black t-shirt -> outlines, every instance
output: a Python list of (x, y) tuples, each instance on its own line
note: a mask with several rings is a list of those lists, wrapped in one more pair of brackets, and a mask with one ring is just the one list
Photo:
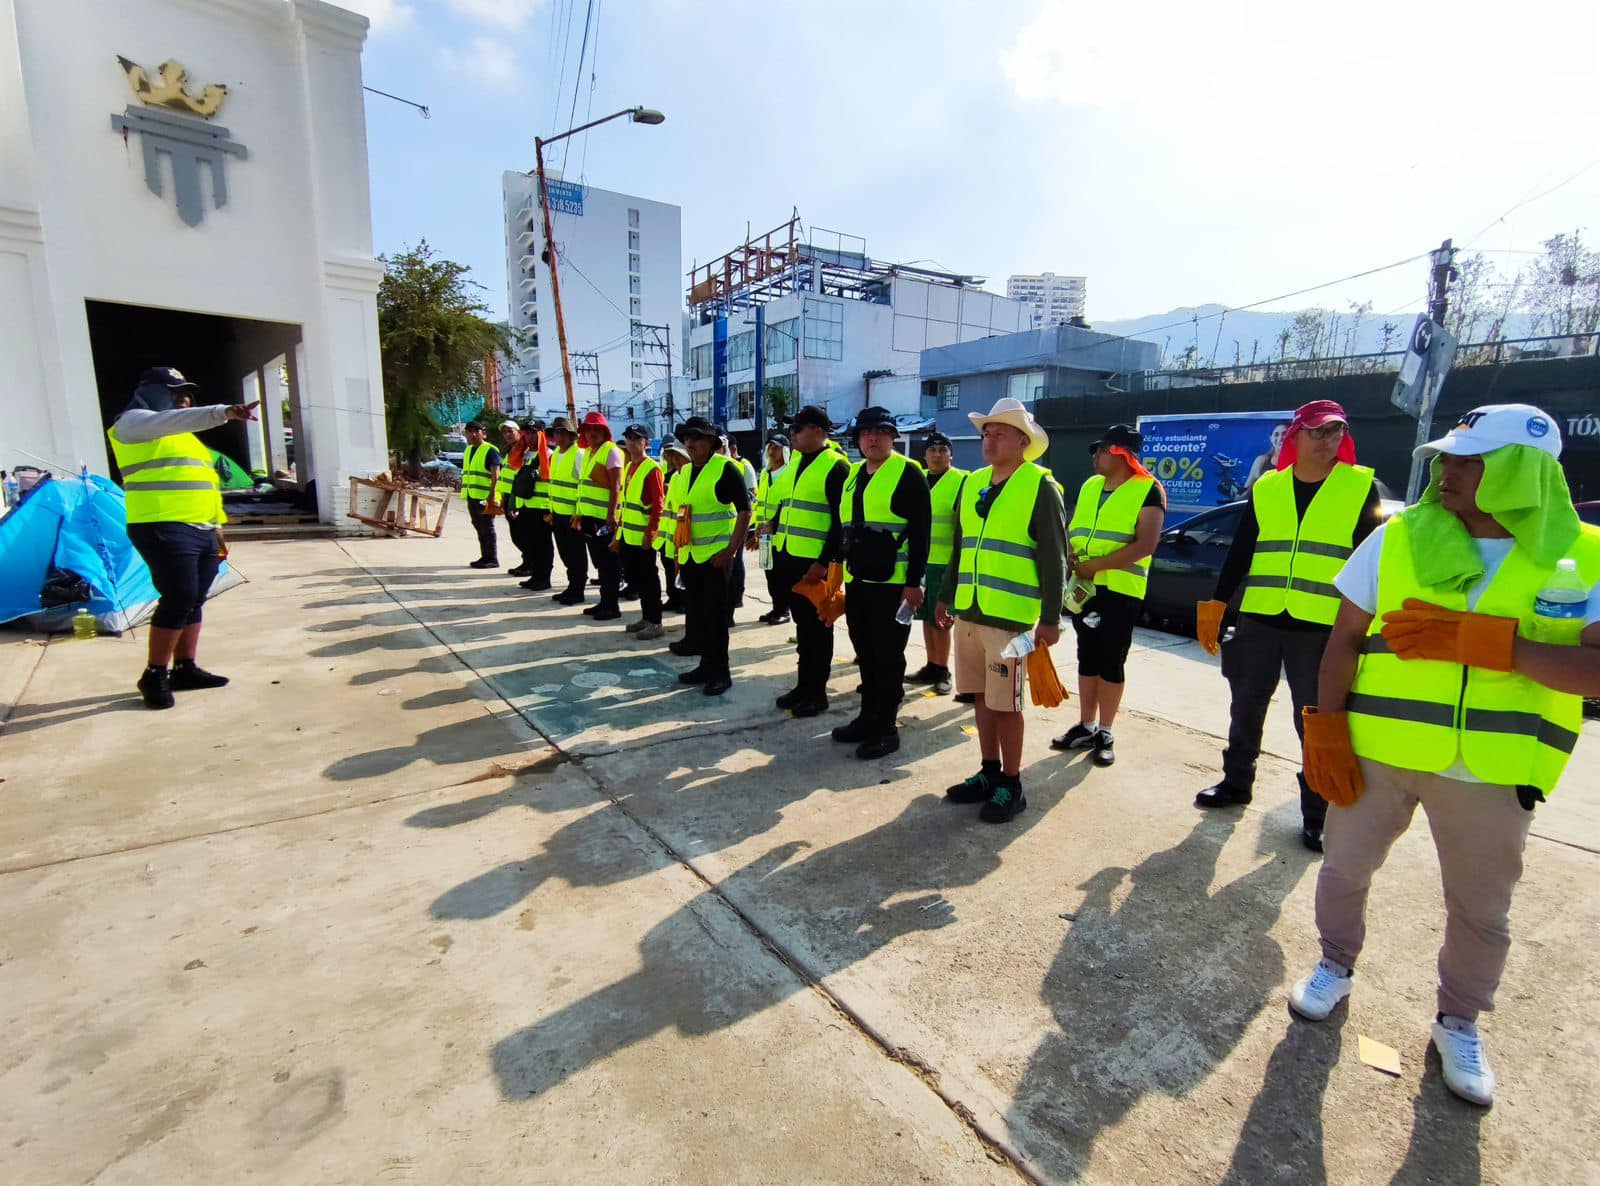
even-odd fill
[[(1259, 536), (1259, 523), (1255, 513), (1253, 497), (1246, 500), (1233, 541), (1220, 571), (1214, 598), (1225, 603), (1230, 602), (1246, 578)], [(1379, 482), (1374, 480), (1358, 517), (1353, 535), (1353, 547), (1364, 540), (1378, 527), (1382, 494)], [(1285, 611), (1275, 615), (1250, 614), (1248, 615), (1287, 630), (1328, 632), (1330, 627), (1296, 618)], [(1308, 482), (1294, 476), (1293, 485), (1297, 517), (1301, 521), (1322, 486), (1324, 481)]]
[[(908, 463), (903, 468), (895, 489), (890, 498), (890, 508), (893, 514), (907, 521), (905, 541), (908, 553), (906, 585), (920, 585), (925, 574), (929, 549), (931, 528), (931, 505), (926, 477), (917, 466)], [(856, 523), (865, 521), (864, 499), (868, 481), (858, 479), (853, 492), (852, 518)], [(863, 467), (861, 478), (868, 478)]]

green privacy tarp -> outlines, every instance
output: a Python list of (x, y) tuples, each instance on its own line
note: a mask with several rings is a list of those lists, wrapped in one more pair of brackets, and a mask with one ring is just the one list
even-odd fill
[(254, 488), (255, 480), (253, 476), (224, 454), (214, 450), (210, 450), (223, 490), (248, 490)]

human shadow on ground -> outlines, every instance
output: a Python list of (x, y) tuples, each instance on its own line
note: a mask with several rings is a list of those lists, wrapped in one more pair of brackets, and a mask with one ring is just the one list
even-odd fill
[[(977, 822), (974, 808), (955, 807), (932, 795), (917, 796), (895, 818), (867, 832), (796, 860), (808, 848), (803, 841), (786, 842), (740, 868), (722, 883), (719, 890), (776, 942), (782, 942), (810, 977), (819, 981), (865, 960), (904, 935), (940, 929), (955, 922), (955, 911), (943, 891), (979, 882), (999, 868), (1004, 853), (1058, 802), (1069, 781), (1057, 778), (1010, 826), (992, 827)], [(642, 941), (640, 970), (499, 1041), (491, 1060), (503, 1096), (511, 1100), (540, 1095), (592, 1064), (665, 1030), (692, 1037), (729, 1027), (806, 989), (805, 982), (759, 954), (762, 948), (751, 938), (752, 958), (731, 954), (708, 918), (727, 919), (726, 905), (708, 890), (653, 928)], [(555, 858), (550, 873), (564, 878), (573, 848)], [(707, 951), (708, 934), (718, 950)], [(581, 863), (574, 875), (587, 875)]]
[(111, 712), (146, 711), (141, 696), (131, 688), (128, 692), (43, 703), (22, 702), (14, 706), (9, 715), (0, 721), (0, 737), (14, 736), (71, 723)]
[(1482, 1181), (1481, 1130), (1487, 1111), (1455, 1097), (1443, 1083), (1440, 1055), (1429, 1041), (1424, 1058), (1424, 1073), (1413, 1103), (1413, 1121), (1410, 1141), (1404, 1160), (1390, 1181), (1390, 1186), (1433, 1186), (1438, 1183), (1448, 1183), (1452, 1186), (1477, 1186)]
[(1340, 1057), (1347, 1010), (1341, 1009), (1323, 1023), (1312, 1023), (1289, 1016), (1284, 1034), (1270, 1058), (1261, 1086), (1252, 1103), (1221, 1186), (1265, 1186), (1270, 1183), (1282, 1183), (1286, 1186), (1325, 1186), (1328, 1180), (1324, 1154), (1323, 1101), (1333, 1069)]
[[(1311, 866), (1307, 854), (1287, 849), (1212, 892), (1217, 862), (1236, 820), (1205, 813), (1176, 846), (1150, 855), (1134, 869), (1105, 868), (1082, 884), (1086, 894), (1062, 946), (1045, 977), (1041, 994), (1059, 1026), (1033, 1052), (1006, 1117), (1020, 1148), (1053, 1178), (1070, 1181), (1083, 1175), (1099, 1136), (1114, 1126), (1148, 1093), (1182, 1098), (1198, 1087), (1233, 1050), (1254, 1018), (1280, 990), (1284, 954), (1269, 933), (1287, 896)], [(1261, 843), (1275, 842), (1278, 828), (1263, 826)]]

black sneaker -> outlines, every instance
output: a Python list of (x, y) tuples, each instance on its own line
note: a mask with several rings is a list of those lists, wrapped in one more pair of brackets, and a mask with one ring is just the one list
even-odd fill
[(545, 581), (541, 582), (531, 577), (529, 579), (519, 582), (519, 586), (533, 592), (537, 592), (549, 590), (552, 586), (550, 581)]
[(802, 702), (807, 697), (799, 687), (775, 698), (775, 706), (780, 709), (787, 710)]
[(686, 639), (681, 639), (668, 644), (668, 650), (673, 654), (682, 657), (694, 657), (700, 655), (700, 649)]
[(871, 728), (858, 716), (849, 723), (835, 727), (831, 732), (832, 739), (836, 742), (845, 743), (859, 743), (868, 739), (871, 734)]
[(174, 664), (169, 677), (169, 685), (172, 692), (225, 687), (229, 682), (228, 678), (201, 669), (192, 661), (180, 661)]
[(795, 718), (810, 718), (824, 714), (828, 709), (829, 703), (825, 696), (810, 696), (794, 704), (789, 710)]
[(897, 728), (888, 732), (869, 738), (861, 743), (855, 751), (855, 758), (862, 760), (872, 760), (881, 758), (897, 752), (901, 746)]
[(953, 685), (951, 677), (947, 669), (943, 675), (932, 684), (932, 689), (936, 694), (943, 695), (951, 693)]
[(552, 600), (560, 604), (570, 606), (580, 604), (584, 601), (584, 592), (575, 590), (569, 589), (553, 596)]
[(1196, 794), (1194, 803), (1197, 808), (1218, 808), (1247, 805), (1252, 801), (1252, 792), (1240, 791), (1229, 785), (1225, 780)]
[(909, 684), (924, 684), (935, 683), (941, 677), (948, 678), (948, 670), (930, 663), (925, 663), (920, 669), (905, 676), (905, 682)]
[(170, 709), (175, 703), (168, 672), (165, 668), (147, 668), (138, 681), (136, 687), (141, 694), (146, 707), (152, 709)]
[(974, 704), (978, 694), (971, 692), (962, 692), (954, 695), (953, 702), (964, 704)]
[(486, 569), (499, 567), (497, 558), (481, 558), (470, 563), (469, 567), (475, 569)]
[(994, 783), (988, 771), (981, 770), (961, 782), (948, 787), (945, 793), (946, 798), (952, 802), (965, 804), (986, 801), (991, 797), (994, 791)]
[(622, 615), (619, 607), (615, 605), (599, 605), (594, 608), (592, 613), (588, 610), (584, 610), (597, 622), (614, 620), (619, 619)]
[(1302, 827), (1301, 840), (1304, 847), (1315, 853), (1321, 854), (1324, 850), (1324, 830), (1322, 825), (1312, 825), (1308, 824)]
[(1086, 749), (1094, 746), (1097, 735), (1097, 731), (1079, 723), (1071, 728), (1066, 734), (1049, 742), (1052, 749), (1067, 750)]
[(723, 695), (732, 688), (732, 679), (724, 675), (713, 679), (706, 681), (702, 689), (704, 695), (713, 697)]
[(1093, 750), (1092, 759), (1098, 766), (1109, 767), (1115, 763), (1114, 743), (1111, 731), (1101, 728), (1095, 734), (1093, 740)]
[(677, 677), (680, 683), (688, 685), (699, 685), (711, 682), (711, 676), (701, 668), (696, 668), (682, 673)]
[(1026, 807), (1026, 800), (1019, 785), (1013, 786), (998, 782), (994, 787), (993, 794), (980, 810), (979, 817), (982, 821), (990, 823), (1002, 823), (1009, 822)]
[(507, 570), (507, 575), (521, 577), (528, 577), (531, 573), (531, 569), (528, 568), (526, 564), (520, 564)]

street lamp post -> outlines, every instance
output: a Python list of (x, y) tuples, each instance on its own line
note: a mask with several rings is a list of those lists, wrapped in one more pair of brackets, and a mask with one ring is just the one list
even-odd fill
[(536, 168), (545, 242), (545, 260), (549, 270), (565, 389), (568, 417), (576, 421), (575, 393), (563, 313), (561, 303), (556, 249), (553, 240), (552, 222), (543, 154), (544, 147), (617, 118), (628, 116), (631, 122), (654, 125), (664, 122), (665, 116), (660, 112), (640, 106), (620, 111), (548, 138), (535, 137)]

